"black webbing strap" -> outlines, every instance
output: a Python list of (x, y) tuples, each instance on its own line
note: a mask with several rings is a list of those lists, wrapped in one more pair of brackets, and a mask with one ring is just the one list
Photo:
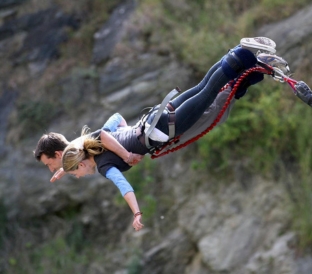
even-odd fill
[[(150, 126), (145, 134), (145, 143), (146, 147), (150, 150), (152, 147), (149, 142), (149, 136), (155, 127), (168, 103), (169, 103), (170, 99), (178, 93), (180, 92), (180, 89), (177, 87), (171, 91), (163, 100), (152, 122)], [(171, 123), (171, 128), (174, 127), (174, 122), (172, 125)], [(169, 134), (170, 132), (170, 124), (169, 125)], [(170, 119), (169, 122), (170, 123)], [(170, 118), (170, 115), (169, 116)], [(175, 132), (175, 129), (174, 130)]]

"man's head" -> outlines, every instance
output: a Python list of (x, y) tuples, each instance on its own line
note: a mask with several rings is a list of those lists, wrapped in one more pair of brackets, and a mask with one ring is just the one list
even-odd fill
[(62, 167), (62, 159), (61, 161), (63, 151), (65, 148), (69, 143), (65, 137), (61, 134), (51, 132), (48, 134), (44, 134), (39, 140), (37, 144), (36, 148), (34, 152), (34, 155), (38, 162), (39, 161), (40, 161), (48, 167), (51, 172), (55, 172), (56, 171), (60, 168)]

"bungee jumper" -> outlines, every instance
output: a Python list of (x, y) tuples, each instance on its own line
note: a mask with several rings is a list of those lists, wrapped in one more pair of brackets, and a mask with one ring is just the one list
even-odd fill
[[(259, 53), (257, 56), (257, 66), (245, 71), (241, 76), (230, 84), (228, 84), (220, 90), (221, 95), (219, 100), (216, 100), (202, 116), (197, 123), (182, 135), (171, 139), (161, 147), (153, 151), (151, 158), (154, 159), (178, 150), (196, 141), (213, 129), (216, 125), (224, 122), (228, 116), (229, 112), (232, 107), (230, 102), (234, 103), (233, 98), (235, 94), (240, 93), (239, 91), (242, 90), (246, 92), (248, 84), (251, 85), (250, 81), (244, 80), (250, 78), (252, 74), (259, 73), (270, 75), (275, 80), (282, 83), (288, 83), (296, 96), (311, 107), (312, 107), (312, 92), (309, 86), (304, 81), (297, 81), (291, 78), (290, 79), (291, 73), (288, 64), (283, 58), (275, 55), (264, 53)], [(217, 103), (220, 110), (219, 113), (209, 111), (209, 109), (214, 108)]]
[[(134, 217), (133, 226), (136, 231), (142, 229), (142, 213), (139, 208), (133, 189), (122, 173), (132, 168), (128, 163), (133, 155), (142, 155), (151, 154), (152, 159), (164, 155), (168, 152), (172, 152), (178, 147), (182, 147), (192, 141), (196, 141), (203, 133), (226, 120), (235, 101), (245, 95), (248, 87), (262, 81), (266, 73), (275, 79), (289, 83), (299, 98), (306, 98), (311, 96), (311, 91), (307, 85), (289, 78), (289, 68), (286, 61), (275, 55), (275, 42), (265, 37), (257, 37), (255, 38), (242, 38), (239, 45), (232, 49), (215, 64), (210, 69), (199, 84), (171, 99), (180, 90), (176, 89), (164, 99), (162, 104), (156, 106), (135, 125), (131, 127), (126, 125), (117, 128), (116, 123), (107, 124), (101, 129), (91, 133), (84, 126), (82, 136), (67, 144), (62, 151), (62, 169), (57, 172), (54, 179), (58, 179), (66, 172), (79, 178), (89, 174), (94, 174), (97, 169), (100, 174), (113, 182), (118, 188), (131, 209)], [(119, 142), (129, 155), (129, 160), (117, 155), (114, 149), (107, 146), (106, 135), (109, 135)], [(123, 119), (119, 114), (115, 114), (116, 120)], [(45, 151), (39, 148), (40, 139), (36, 151)], [(310, 105), (310, 99), (306, 102)]]

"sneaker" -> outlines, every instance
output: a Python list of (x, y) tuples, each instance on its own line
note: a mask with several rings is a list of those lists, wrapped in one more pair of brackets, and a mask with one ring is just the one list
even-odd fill
[(297, 97), (298, 97), (304, 102), (310, 106), (312, 107), (312, 92), (308, 85), (304, 82), (302, 81), (300, 81), (296, 83), (295, 88)]
[(264, 37), (255, 37), (253, 38), (242, 38), (240, 41), (241, 46), (251, 51), (256, 55), (260, 54), (258, 53), (262, 53), (275, 54), (276, 52), (276, 43), (272, 40), (268, 38)]
[(291, 74), (290, 69), (287, 62), (283, 58), (276, 55), (274, 55), (263, 53), (261, 53), (257, 55), (257, 58), (259, 62), (266, 64), (274, 68), (276, 68), (282, 71), (282, 73), (288, 76)]

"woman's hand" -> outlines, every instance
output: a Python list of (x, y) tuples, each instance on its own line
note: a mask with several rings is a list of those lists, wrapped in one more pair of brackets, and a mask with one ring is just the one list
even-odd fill
[(130, 152), (129, 157), (125, 162), (130, 166), (133, 166), (137, 164), (143, 159), (144, 155), (137, 154), (133, 153)]
[(50, 180), (50, 182), (54, 182), (59, 179), (63, 177), (66, 173), (67, 172), (64, 172), (63, 168), (61, 168), (57, 171), (56, 171)]
[(134, 216), (133, 225), (132, 223), (133, 228), (137, 231), (141, 230), (144, 226), (141, 222), (141, 217), (143, 213), (140, 210), (135, 196), (134, 192), (129, 192), (125, 194), (124, 197), (134, 215), (132, 216)]
[(134, 154), (126, 150), (112, 135), (103, 130), (101, 132), (101, 141), (105, 148), (115, 153), (116, 154), (121, 158), (128, 164), (132, 166), (138, 163), (142, 160), (143, 156), (138, 154)]
[(140, 215), (135, 216), (133, 222), (133, 226), (135, 230), (136, 231), (137, 231), (141, 230), (144, 226), (141, 222), (141, 215), (142, 217), (141, 213)]

